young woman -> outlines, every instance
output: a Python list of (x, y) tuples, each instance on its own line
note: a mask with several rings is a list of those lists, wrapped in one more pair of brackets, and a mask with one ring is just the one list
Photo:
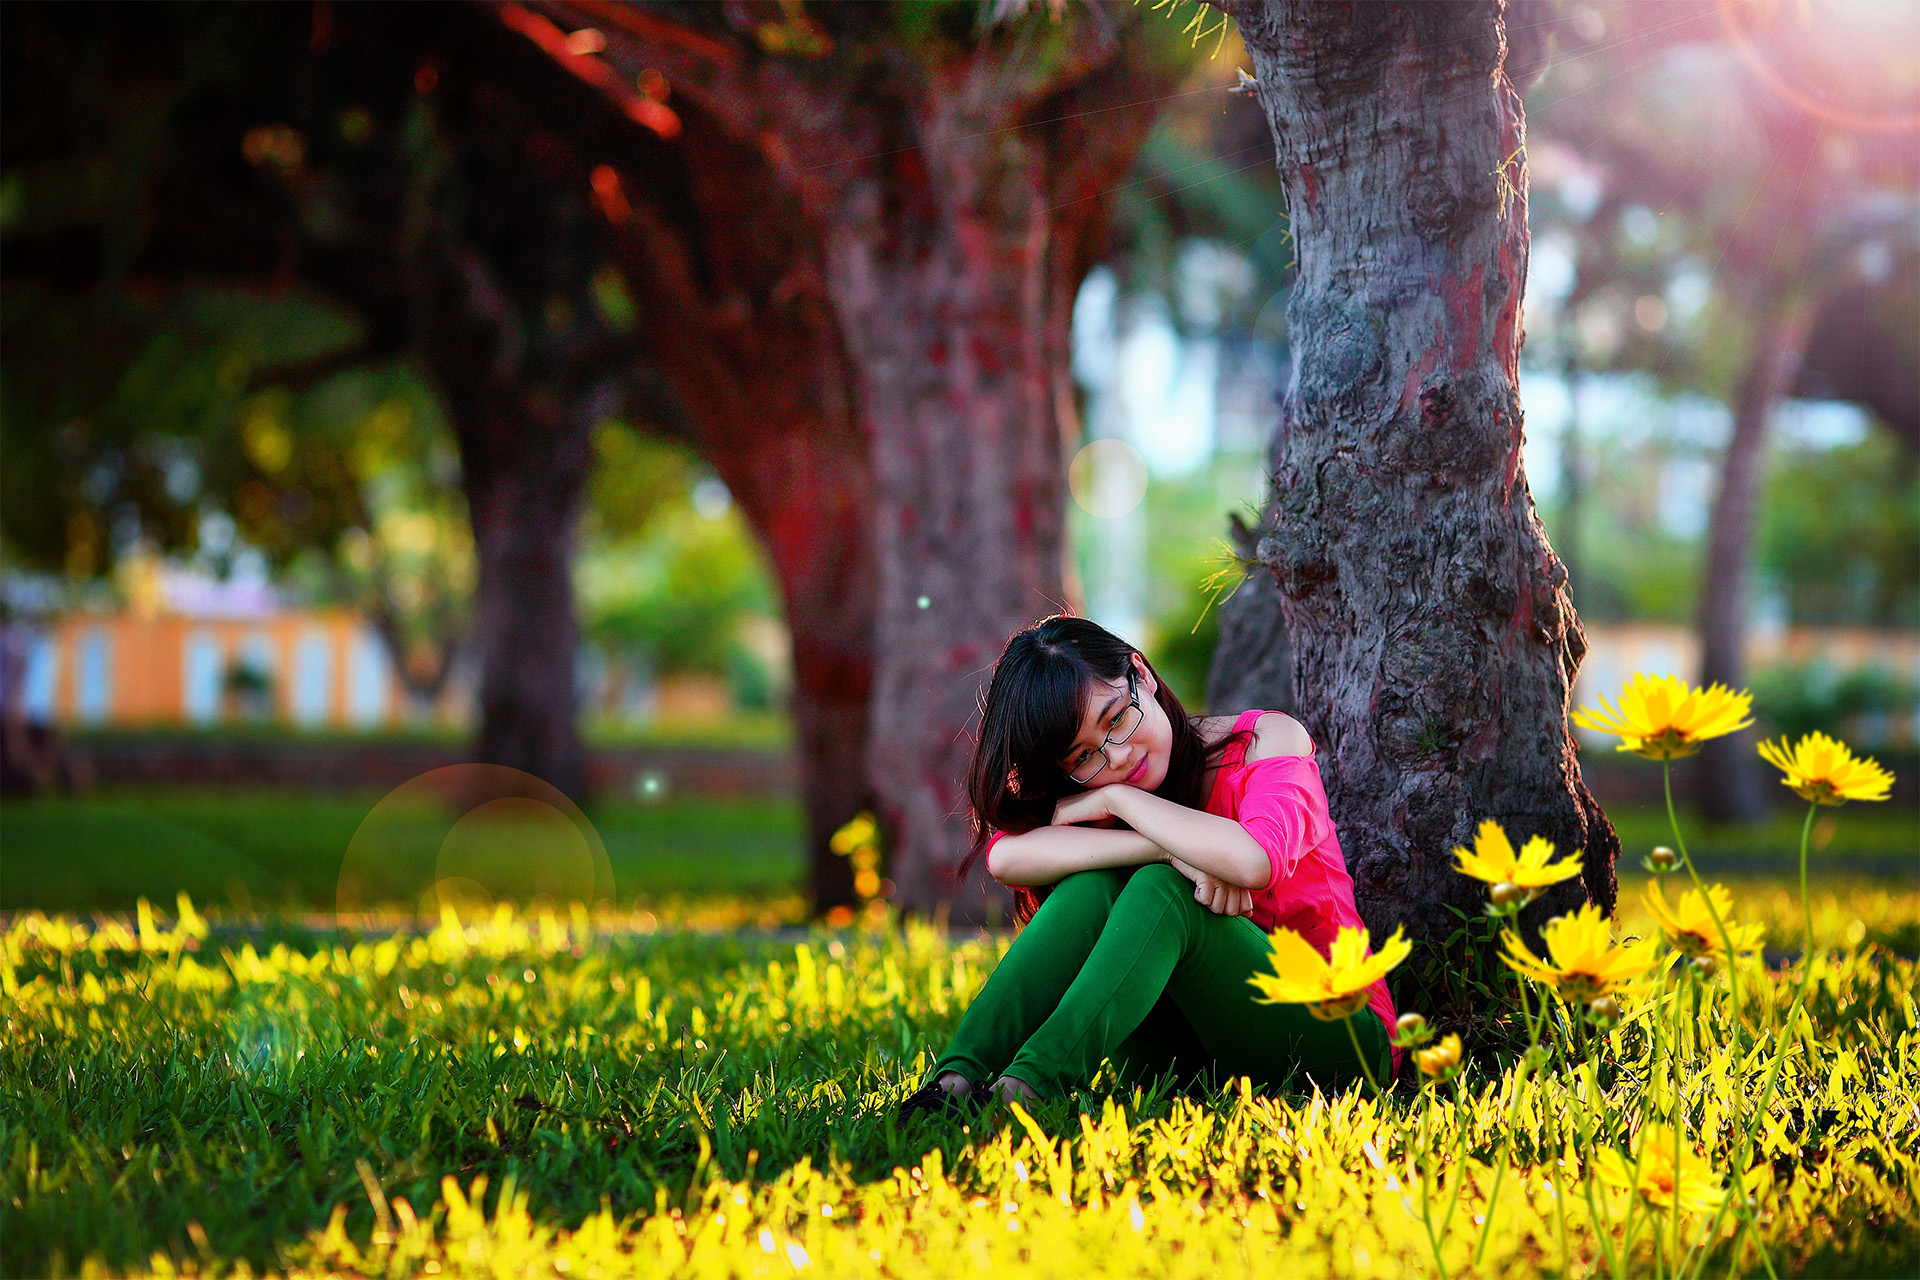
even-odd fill
[[(979, 838), (968, 864), (985, 852), (989, 873), (1015, 890), (1024, 927), (964, 1018), (926, 1085), (903, 1104), (902, 1113), (949, 1110), (980, 1087), (1006, 1098), (1058, 1097), (1089, 1083), (1105, 1059), (1130, 1083), (1160, 1076), (1247, 1076), (1262, 1087), (1338, 1087), (1361, 1074), (1352, 1042), (1341, 1023), (1316, 1021), (1304, 1006), (1257, 1004), (1249, 976), (1268, 967), (1267, 929), (1288, 926), (1326, 953), (1341, 926), (1360, 926), (1352, 885), (1332, 824), (1310, 737), (1285, 713), (1248, 711), (1235, 718), (1191, 719), (1138, 651), (1091, 621), (1056, 615), (1013, 636), (994, 669), (967, 786)], [(1383, 981), (1353, 1023), (1378, 1078), (1397, 1066), (1388, 1044), (1394, 1011)]]

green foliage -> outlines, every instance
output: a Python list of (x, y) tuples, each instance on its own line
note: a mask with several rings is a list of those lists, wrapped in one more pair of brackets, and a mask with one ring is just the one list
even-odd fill
[[(209, 498), (232, 510), (237, 488), (252, 478), (239, 440), (247, 410), (287, 403), (250, 390), (256, 375), (325, 356), (358, 340), (356, 326), (336, 308), (298, 291), (270, 297), (234, 289), (192, 288), (163, 303), (132, 292), (100, 298), (59, 295), (30, 283), (10, 287), (0, 307), (5, 339), (0, 358), (0, 410), (7, 425), (0, 482), (0, 529), (11, 557), (85, 578), (110, 566), (109, 527), (120, 512), (136, 515), (138, 529), (164, 549), (193, 549), (201, 505)], [(305, 512), (325, 506), (329, 493), (308, 494)]]
[(1155, 644), (1151, 647), (1155, 669), (1165, 678), (1190, 714), (1206, 714), (1206, 683), (1219, 635), (1218, 591), (1210, 589), (1206, 578), (1196, 580), (1180, 605), (1155, 619)]
[(740, 640), (739, 627), (749, 613), (772, 614), (776, 597), (758, 545), (736, 506), (702, 512), (692, 497), (697, 485), (714, 482), (694, 456), (680, 447), (644, 437), (622, 423), (608, 421), (595, 431), (597, 458), (588, 541), (575, 571), (576, 591), (586, 633), (610, 653), (646, 663), (659, 672), (733, 676), (746, 702), (770, 703), (770, 677)]
[(1756, 559), (1769, 580), (1785, 593), (1791, 617), (1798, 623), (1911, 627), (1920, 624), (1920, 466), (1888, 431), (1876, 431), (1856, 445), (1820, 451), (1776, 450), (1766, 484)]
[(593, 431), (595, 462), (591, 477), (584, 535), (589, 542), (617, 543), (645, 536), (652, 521), (665, 507), (683, 505), (688, 492), (701, 475), (701, 464), (688, 450), (642, 434), (629, 424), (614, 418), (600, 423)]
[[(1631, 1018), (1606, 1039), (1619, 1068), (1588, 1090), (1471, 1061), (1458, 1094), (1257, 1098), (1232, 1082), (1219, 1093), (1102, 1095), (951, 1123), (891, 1117), (993, 968), (996, 946), (917, 927), (781, 939), (658, 931), (655, 917), (488, 914), (390, 937), (319, 933), (256, 940), (185, 913), (178, 925), (143, 911), (138, 922), (17, 916), (5, 937), (0, 1133), (0, 1243), (8, 1272), (280, 1270), (361, 1275), (952, 1274), (957, 1260), (1008, 1276), (1076, 1274), (1402, 1276), (1432, 1274), (1420, 1198), (1463, 1194), (1441, 1256), (1463, 1275), (1504, 1143), (1512, 1148), (1480, 1274), (1590, 1273), (1600, 1267), (1582, 1169), (1560, 1163), (1562, 1119), (1578, 1111), (1623, 1145), (1625, 1120), (1667, 1077), (1648, 1073), (1646, 1023)], [(1803, 1052), (1788, 1064), (1763, 1129), (1760, 1230), (1782, 1274), (1909, 1274), (1920, 1257), (1920, 1045), (1912, 963), (1858, 941), (1823, 964)], [(1757, 1066), (1718, 1054), (1681, 1078), (1680, 1104), (1719, 1181), (1733, 1137), (1729, 1098), (1758, 1095)], [(1753, 1027), (1780, 1020), (1795, 984), (1754, 967)], [(1708, 1244), (1709, 1274), (1758, 1266), (1725, 1228)], [(1422, 1188), (1418, 1151), (1460, 1152)], [(1623, 1194), (1593, 1185), (1617, 1225)]]
[(1826, 661), (1782, 664), (1760, 670), (1752, 678), (1756, 712), (1774, 732), (1797, 738), (1816, 731), (1846, 738), (1871, 749), (1886, 746), (1898, 733), (1911, 741), (1913, 716), (1920, 707), (1920, 692), (1911, 681), (1882, 666), (1861, 666), (1842, 672)]

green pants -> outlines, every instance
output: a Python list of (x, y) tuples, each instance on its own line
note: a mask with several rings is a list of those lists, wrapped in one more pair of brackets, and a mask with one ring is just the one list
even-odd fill
[[(1110, 1061), (1124, 1083), (1137, 1084), (1170, 1073), (1183, 1082), (1245, 1075), (1263, 1089), (1339, 1089), (1361, 1074), (1354, 1044), (1342, 1023), (1315, 1020), (1302, 1005), (1257, 1004), (1249, 976), (1268, 967), (1269, 947), (1264, 933), (1248, 919), (1214, 914), (1194, 900), (1192, 882), (1167, 865), (1079, 872), (1060, 881), (1024, 928), (965, 1015), (934, 1072), (954, 1071), (981, 1083), (1009, 1074), (1044, 1096), (1061, 1097), (1090, 1082), (1103, 1061)], [(1388, 1036), (1376, 1014), (1364, 1009), (1351, 1020), (1377, 1080), (1385, 1081), (1389, 1063)]]

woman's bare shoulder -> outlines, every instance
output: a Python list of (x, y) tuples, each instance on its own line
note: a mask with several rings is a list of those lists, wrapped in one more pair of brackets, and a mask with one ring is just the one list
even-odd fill
[(1290, 715), (1282, 712), (1267, 712), (1258, 717), (1254, 725), (1255, 739), (1250, 745), (1245, 758), (1250, 761), (1276, 757), (1307, 756), (1313, 753), (1312, 742), (1304, 727)]

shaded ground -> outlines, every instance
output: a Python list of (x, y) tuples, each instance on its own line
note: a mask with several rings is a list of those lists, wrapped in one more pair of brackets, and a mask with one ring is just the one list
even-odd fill
[[(168, 905), (181, 890), (200, 903), (251, 909), (331, 909), (344, 854), (379, 793), (319, 793), (256, 789), (155, 790), (127, 788), (83, 798), (48, 798), (0, 804), (0, 908), (61, 910), (130, 909), (140, 896)], [(719, 800), (675, 797), (650, 806), (635, 802), (601, 804), (588, 813), (611, 861), (618, 900), (624, 904), (643, 894), (787, 894), (800, 884), (804, 872), (801, 814), (790, 801), (762, 799)], [(422, 838), (437, 839), (436, 824), (422, 818)]]

